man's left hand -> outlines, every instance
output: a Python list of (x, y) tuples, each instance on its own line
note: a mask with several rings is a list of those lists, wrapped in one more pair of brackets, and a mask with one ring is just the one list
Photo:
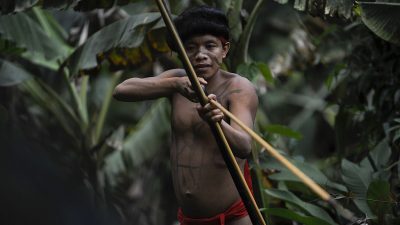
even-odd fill
[[(223, 112), (212, 104), (211, 103), (207, 103), (203, 108), (200, 104), (197, 106), (197, 110), (198, 112), (200, 117), (207, 122), (221, 122), (224, 116)], [(216, 95), (212, 94), (211, 94), (207, 97), (211, 100), (217, 101), (217, 99)]]

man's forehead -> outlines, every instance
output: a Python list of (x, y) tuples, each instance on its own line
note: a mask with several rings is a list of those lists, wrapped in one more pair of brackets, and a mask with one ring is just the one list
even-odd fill
[(220, 40), (219, 38), (213, 35), (209, 34), (206, 34), (202, 35), (195, 35), (189, 38), (188, 38), (186, 42), (188, 43), (192, 43), (205, 42), (212, 41), (216, 42)]

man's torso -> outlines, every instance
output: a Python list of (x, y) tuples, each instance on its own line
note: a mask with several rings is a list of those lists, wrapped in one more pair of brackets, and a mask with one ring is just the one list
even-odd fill
[[(191, 102), (180, 94), (176, 94), (171, 98), (172, 108), (172, 113), (171, 117), (172, 129), (171, 161), (174, 186), (178, 201), (185, 215), (196, 217), (206, 217), (221, 213), (240, 198), (229, 172), (222, 157), (219, 149), (207, 123), (202, 120), (198, 114), (196, 107), (197, 103)], [(229, 109), (229, 104), (233, 95), (239, 92), (235, 83), (240, 77), (236, 75), (225, 72), (218, 79), (208, 83), (206, 90), (209, 94), (216, 94), (218, 100), (225, 108)], [(244, 160), (238, 159), (239, 164), (243, 171)]]

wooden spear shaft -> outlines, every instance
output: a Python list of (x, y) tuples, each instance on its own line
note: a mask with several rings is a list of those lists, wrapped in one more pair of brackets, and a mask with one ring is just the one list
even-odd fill
[[(234, 155), (226, 139), (219, 123), (215, 122), (216, 123), (209, 123), (210, 126), (225, 162), (234, 182), (237, 189), (248, 212), (253, 225), (266, 225), (261, 213), (260, 212), (248, 186)], [(178, 47), (178, 52), (184, 65), (186, 71), (193, 88), (197, 95), (201, 105), (203, 106), (208, 103), (208, 99), (201, 86), (198, 80), (195, 72), (186, 53), (183, 45), (163, 1), (161, 0), (157, 0), (157, 4), (167, 28), (172, 35)]]
[(284, 157), (269, 144), (237, 118), (216, 101), (210, 99), (210, 103), (217, 107), (219, 109), (227, 116), (236, 123), (256, 141), (261, 145), (275, 158), (286, 167), (311, 189), (321, 198), (326, 201), (329, 201), (331, 198), (330, 194), (323, 189), (306, 175), (289, 161)]
[(235, 116), (231, 113), (215, 100), (210, 99), (209, 102), (215, 106), (223, 112), (227, 116), (236, 123), (256, 141), (261, 145), (276, 159), (287, 168), (303, 182), (307, 186), (322, 199), (332, 205), (339, 213), (341, 215), (348, 220), (354, 223), (359, 224), (368, 224), (364, 221), (359, 221), (357, 217), (350, 211), (346, 209), (334, 199), (330, 195), (330, 194), (323, 189), (316, 183), (300, 170), (289, 161), (270, 145), (251, 129), (248, 127)]

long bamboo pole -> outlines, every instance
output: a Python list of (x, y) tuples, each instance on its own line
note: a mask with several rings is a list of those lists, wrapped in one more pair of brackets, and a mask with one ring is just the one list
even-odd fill
[(305, 174), (295, 166), (289, 161), (251, 129), (247, 126), (215, 100), (210, 99), (209, 102), (215, 106), (219, 109), (228, 117), (242, 128), (246, 132), (256, 141), (262, 146), (276, 159), (287, 168), (303, 182), (307, 186), (322, 199), (327, 202), (335, 208), (341, 216), (350, 221), (351, 221), (351, 224), (367, 224), (367, 220), (357, 219), (352, 212), (345, 208), (340, 204), (327, 192)]
[[(261, 213), (258, 208), (239, 166), (238, 165), (230, 147), (226, 139), (219, 123), (209, 123), (210, 126), (225, 162), (234, 182), (237, 189), (248, 212), (253, 225), (266, 225)], [(171, 19), (171, 17), (166, 9), (164, 2), (161, 0), (157, 0), (157, 4), (166, 26), (171, 34), (172, 34), (175, 41), (178, 46), (178, 52), (184, 65), (186, 71), (193, 88), (197, 95), (200, 103), (203, 106), (208, 103), (208, 99), (201, 86), (198, 80), (195, 72), (186, 53), (183, 45)]]

